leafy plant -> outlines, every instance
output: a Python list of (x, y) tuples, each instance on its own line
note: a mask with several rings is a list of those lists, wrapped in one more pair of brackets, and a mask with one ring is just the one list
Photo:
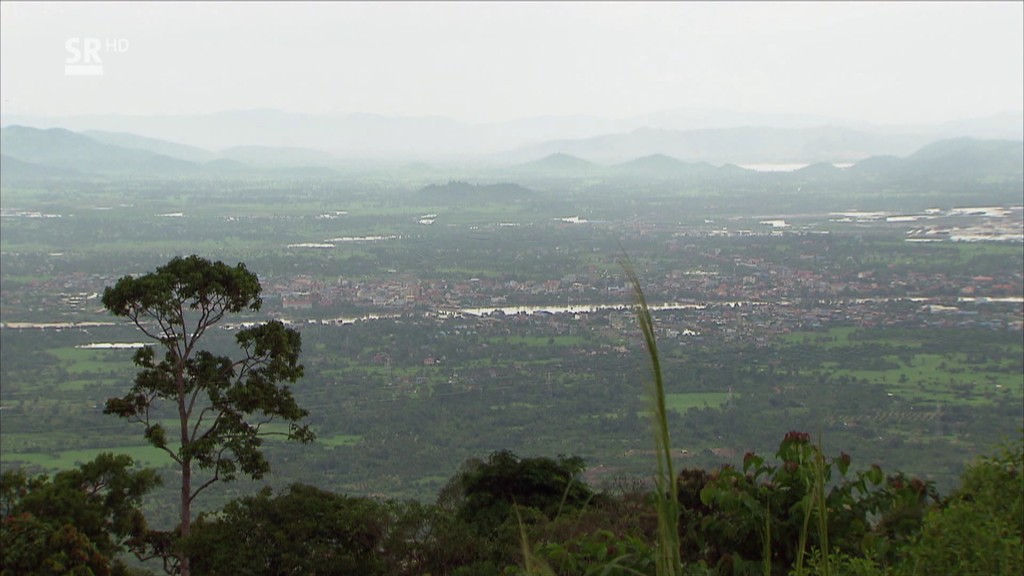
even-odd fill
[(903, 570), (908, 574), (932, 574), (955, 569), (958, 574), (973, 575), (1016, 575), (1024, 573), (1024, 440), (1019, 440), (1016, 444), (1005, 446), (999, 454), (978, 460), (965, 471), (961, 487), (925, 516), (920, 535), (909, 549), (908, 559)]

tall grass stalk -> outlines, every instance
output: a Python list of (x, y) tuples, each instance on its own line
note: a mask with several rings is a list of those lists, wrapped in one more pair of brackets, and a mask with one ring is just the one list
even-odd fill
[(643, 336), (653, 372), (653, 383), (650, 392), (657, 461), (656, 491), (655, 496), (658, 515), (658, 537), (656, 563), (656, 575), (661, 576), (678, 576), (682, 574), (682, 565), (678, 524), (680, 512), (678, 497), (678, 481), (673, 468), (663, 379), (652, 317), (638, 277), (628, 261), (624, 259), (621, 264), (632, 286), (636, 301), (638, 322)]
[(795, 565), (794, 572), (797, 576), (802, 576), (806, 573), (804, 569), (804, 558), (806, 554), (806, 546), (810, 523), (811, 515), (815, 514), (819, 539), (819, 552), (823, 560), (820, 567), (820, 576), (830, 576), (830, 554), (828, 538), (828, 514), (825, 494), (826, 474), (827, 466), (820, 437), (815, 447), (811, 470), (812, 474), (808, 491), (805, 497), (805, 507), (803, 524), (799, 538), (799, 547)]
[(802, 526), (798, 542), (798, 551), (795, 566), (795, 574), (798, 576), (805, 576), (803, 564), (806, 551), (807, 536), (810, 522), (810, 518), (813, 511), (814, 504), (813, 501), (805, 496), (804, 517)]
[(523, 564), (527, 575), (532, 576), (556, 576), (555, 573), (547, 563), (536, 555), (529, 541), (528, 535), (517, 505), (513, 504), (513, 509), (515, 513), (519, 530), (521, 551), (523, 555)]
[(819, 548), (824, 561), (821, 568), (821, 576), (830, 576), (830, 551), (828, 537), (828, 516), (827, 505), (825, 496), (826, 468), (825, 458), (820, 436), (815, 454), (813, 470), (814, 475), (813, 490), (818, 523), (819, 541)]
[(770, 502), (767, 502), (765, 512), (765, 523), (762, 544), (762, 565), (765, 576), (771, 576), (772, 572), (771, 551), (771, 507)]

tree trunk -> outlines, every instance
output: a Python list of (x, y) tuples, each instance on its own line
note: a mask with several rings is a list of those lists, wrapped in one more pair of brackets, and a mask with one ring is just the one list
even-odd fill
[[(181, 449), (181, 469), (182, 475), (180, 496), (181, 500), (180, 509), (180, 531), (179, 538), (183, 540), (190, 536), (191, 516), (191, 456), (187, 449), (190, 443), (189, 428), (189, 417), (186, 405), (186, 398), (182, 368), (178, 378), (178, 406), (180, 429)], [(179, 552), (179, 576), (191, 576), (190, 560), (186, 552)]]
[[(182, 463), (181, 497), (180, 516), (180, 538), (185, 539), (190, 535), (191, 515), (190, 507), (191, 485), (191, 465), (190, 460), (186, 458)], [(186, 553), (180, 552), (179, 558), (180, 576), (190, 576), (190, 559)]]

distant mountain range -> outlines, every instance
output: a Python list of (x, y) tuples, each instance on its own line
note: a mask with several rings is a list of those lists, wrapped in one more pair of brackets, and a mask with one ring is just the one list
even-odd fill
[[(443, 117), (391, 117), (369, 114), (324, 115), (291, 113), (275, 110), (237, 110), (209, 114), (150, 116), (107, 115), (64, 117), (46, 117), (4, 114), (0, 119), (2, 126), (20, 125), (41, 128), (62, 128), (82, 133), (104, 143), (141, 149), (200, 164), (213, 159), (209, 154), (231, 148), (257, 146), (317, 150), (351, 160), (462, 160), (470, 156), (496, 164), (506, 165), (540, 159), (557, 151), (597, 162), (621, 162), (658, 152), (688, 161), (729, 162), (850, 162), (878, 154), (905, 155), (928, 143), (944, 138), (965, 137), (1024, 140), (1024, 114), (1018, 113), (932, 125), (885, 127), (807, 115), (754, 114), (712, 109), (679, 109), (620, 119), (585, 116), (551, 116), (477, 125)], [(169, 146), (141, 141), (140, 137), (179, 144)]]
[(328, 169), (339, 159), (322, 151), (298, 148), (254, 146), (236, 147), (217, 153), (196, 147), (131, 134), (93, 131), (78, 133), (60, 128), (40, 129), (11, 125), (0, 130), (0, 145), (5, 161), (3, 176), (10, 177), (66, 176), (76, 174), (111, 174), (153, 176), (201, 176), (232, 175), (282, 169)]
[[(324, 151), (299, 147), (241, 146), (215, 152), (197, 147), (126, 133), (96, 132), (79, 133), (60, 128), (42, 129), (11, 125), (0, 130), (0, 149), (3, 155), (0, 173), (5, 180), (98, 175), (126, 175), (152, 177), (331, 177), (351, 173), (351, 165)], [(644, 129), (624, 136), (624, 140), (608, 137), (575, 141), (583, 150), (614, 146), (643, 153), (621, 163), (599, 163), (560, 151), (522, 162), (469, 168), (469, 172), (489, 181), (584, 178), (605, 180), (676, 181), (750, 177), (758, 173), (728, 163), (717, 167), (708, 161), (690, 161), (702, 154), (724, 156), (733, 148), (737, 163), (752, 158), (782, 160), (802, 149), (806, 158), (815, 150), (851, 150), (883, 146), (872, 137), (842, 129), (737, 129), (713, 131), (676, 131)], [(879, 154), (862, 156), (845, 171), (827, 162), (813, 163), (792, 173), (793, 178), (822, 181), (859, 179), (870, 182), (1014, 183), (1024, 181), (1024, 141), (957, 138), (929, 143), (906, 155)], [(448, 184), (428, 186), (421, 191), (424, 198), (527, 197), (532, 191), (515, 184), (474, 185), (452, 180)], [(372, 169), (433, 179), (446, 173), (442, 167), (415, 164), (379, 165)], [(778, 156), (767, 155), (776, 143)], [(688, 151), (691, 156), (679, 157), (679, 151)]]
[(47, 178), (81, 176), (81, 173), (73, 169), (58, 167), (23, 161), (4, 154), (0, 154), (0, 179), (6, 181), (10, 179), (31, 179), (33, 180)]
[(575, 156), (560, 152), (556, 152), (537, 160), (519, 164), (509, 169), (511, 173), (531, 176), (571, 178), (576, 177), (622, 177), (660, 180), (665, 179), (675, 179), (714, 174), (720, 169), (706, 162), (687, 162), (661, 153), (644, 156), (616, 164), (600, 164)]
[(662, 154), (691, 161), (701, 161), (713, 163), (772, 163), (853, 162), (872, 155), (905, 155), (935, 140), (934, 136), (922, 134), (878, 134), (837, 127), (789, 128), (740, 127), (723, 129), (675, 130), (641, 128), (625, 134), (612, 134), (583, 139), (553, 141), (526, 147), (504, 155), (508, 159), (526, 160), (555, 153), (563, 153), (596, 161), (615, 162), (657, 154)]
[(926, 146), (905, 158), (885, 157), (871, 157), (850, 167), (851, 173), (902, 181), (919, 181), (968, 182), (976, 181), (997, 182), (1024, 180), (1024, 142), (999, 140), (978, 140), (967, 138), (960, 138), (935, 142)]
[[(828, 162), (813, 163), (793, 171), (776, 173), (781, 176), (799, 180), (834, 181), (855, 179), (899, 183), (941, 182), (945, 184), (974, 182), (995, 183), (1024, 183), (1024, 142), (1009, 140), (980, 140), (969, 138), (957, 138), (930, 143), (905, 157), (887, 155), (871, 156), (842, 169)], [(569, 154), (557, 152), (538, 160), (515, 166), (511, 171), (525, 176), (540, 177), (627, 179), (642, 181), (681, 181), (732, 178), (739, 176), (756, 177), (764, 173), (732, 164), (715, 166), (707, 162), (688, 162), (663, 154), (652, 154), (618, 164), (600, 165)]]
[(69, 170), (81, 173), (138, 173), (161, 175), (198, 171), (201, 166), (195, 163), (137, 148), (131, 148), (100, 142), (87, 136), (62, 129), (41, 130), (18, 126), (1, 129), (0, 134), (0, 148), (5, 156), (14, 158), (22, 163), (17, 165), (18, 170), (42, 170), (47, 167), (61, 171)]
[(96, 130), (84, 130), (81, 134), (98, 142), (124, 148), (137, 149), (195, 163), (205, 163), (217, 159), (217, 154), (205, 149), (160, 139), (146, 137), (124, 132), (112, 132)]

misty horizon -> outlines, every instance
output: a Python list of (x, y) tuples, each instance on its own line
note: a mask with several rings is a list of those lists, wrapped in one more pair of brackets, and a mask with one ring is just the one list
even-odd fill
[(941, 4), (815, 4), (595, 3), (493, 4), (489, 3), (191, 4), (2, 4), (2, 116), (72, 117), (106, 115), (151, 116), (202, 115), (255, 110), (326, 116), (370, 115), (394, 119), (450, 119), (473, 126), (558, 118), (625, 120), (685, 111), (692, 116), (744, 115), (790, 117), (864, 126), (916, 126), (1018, 113), (1024, 108), (1024, 8), (1021, 3)]

